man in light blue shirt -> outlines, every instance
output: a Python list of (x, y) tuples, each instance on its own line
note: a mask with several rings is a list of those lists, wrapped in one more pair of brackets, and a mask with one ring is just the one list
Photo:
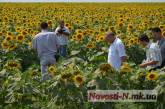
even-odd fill
[(56, 34), (54, 32), (50, 32), (46, 29), (48, 29), (48, 24), (44, 22), (40, 25), (42, 31), (35, 36), (32, 41), (32, 48), (36, 50), (38, 54), (38, 56), (40, 60), (41, 67), (41, 71), (42, 79), (43, 81), (49, 78), (49, 76), (47, 72), (47, 67), (50, 65), (52, 65), (56, 63), (55, 56), (57, 52), (57, 50), (59, 46), (59, 45)]
[(68, 38), (70, 34), (69, 30), (66, 26), (65, 28), (65, 24), (64, 21), (59, 21), (59, 26), (56, 28), (55, 33), (58, 37), (58, 41), (60, 45), (59, 50), (60, 55), (64, 57), (66, 57), (67, 53)]

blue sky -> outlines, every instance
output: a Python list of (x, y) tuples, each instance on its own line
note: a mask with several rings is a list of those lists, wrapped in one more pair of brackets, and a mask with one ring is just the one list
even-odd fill
[[(165, 2), (165, 0), (69, 0), (71, 2)], [(0, 0), (0, 2), (67, 2), (68, 0)]]

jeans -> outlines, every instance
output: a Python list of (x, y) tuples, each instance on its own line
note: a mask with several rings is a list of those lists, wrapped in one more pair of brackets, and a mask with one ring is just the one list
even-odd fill
[(62, 57), (66, 57), (67, 53), (67, 45), (60, 45), (59, 52), (59, 53)]
[(56, 61), (54, 57), (45, 57), (40, 59), (41, 69), (41, 74), (42, 78), (41, 81), (44, 81), (51, 78), (51, 76), (52, 75), (48, 74), (48, 66), (53, 65), (57, 62)]

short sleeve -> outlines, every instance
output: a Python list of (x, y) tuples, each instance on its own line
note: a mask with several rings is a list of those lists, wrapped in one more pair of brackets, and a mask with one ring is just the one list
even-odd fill
[(126, 56), (125, 48), (123, 43), (121, 42), (117, 44), (117, 50), (119, 54), (119, 57)]

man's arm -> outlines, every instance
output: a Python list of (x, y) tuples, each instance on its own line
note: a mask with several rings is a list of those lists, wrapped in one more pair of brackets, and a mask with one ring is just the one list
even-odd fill
[(127, 60), (127, 56), (122, 56), (121, 59), (121, 63), (125, 62)]
[[(162, 60), (160, 59), (159, 55), (162, 56), (160, 54), (159, 47), (155, 46), (155, 48), (152, 48), (149, 53), (151, 53), (149, 55), (151, 56), (146, 58), (151, 58), (150, 60), (152, 61), (145, 62), (139, 65), (141, 68), (146, 68), (144, 67), (155, 65), (160, 61)], [(149, 59), (147, 59), (147, 60), (148, 60)]]
[(141, 68), (145, 68), (145, 67), (154, 65), (158, 63), (160, 61), (148, 61), (150, 62), (146, 62), (139, 65)]

